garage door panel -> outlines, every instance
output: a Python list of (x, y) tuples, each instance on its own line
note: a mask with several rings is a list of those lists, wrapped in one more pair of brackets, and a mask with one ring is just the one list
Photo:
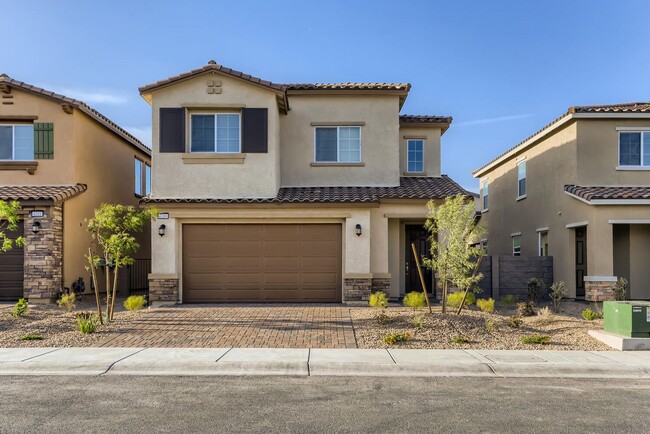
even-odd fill
[(206, 225), (193, 224), (183, 226), (183, 302), (257, 302), (261, 301), (308, 302), (326, 301), (337, 302), (341, 300), (341, 226), (333, 224), (241, 224)]

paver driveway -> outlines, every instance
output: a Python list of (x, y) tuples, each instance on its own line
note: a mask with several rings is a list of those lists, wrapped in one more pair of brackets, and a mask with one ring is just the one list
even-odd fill
[(357, 348), (348, 307), (334, 304), (215, 304), (213, 305), (188, 305), (164, 307), (152, 309), (133, 322), (131, 326), (114, 333), (99, 342), (98, 346), (107, 347), (184, 347), (189, 348), (234, 347), (305, 348)]

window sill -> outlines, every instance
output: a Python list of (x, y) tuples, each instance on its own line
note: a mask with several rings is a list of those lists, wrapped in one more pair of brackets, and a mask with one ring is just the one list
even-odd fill
[(528, 195), (523, 195), (518, 197), (517, 196), (516, 201), (520, 201), (526, 198), (527, 196)]
[(650, 166), (617, 166), (616, 169), (618, 171), (650, 171)]
[(487, 208), (482, 210), (481, 211), (482, 215), (483, 214), (488, 212), (489, 210), (489, 208)]
[(423, 171), (421, 172), (407, 172), (409, 171), (401, 173), (403, 176), (420, 177), (426, 177), (427, 175), (427, 173)]
[(183, 164), (243, 164), (246, 157), (246, 153), (199, 153), (193, 154), (190, 153), (182, 155)]
[(365, 166), (365, 163), (361, 162), (311, 162), (310, 165), (312, 167), (361, 167)]
[(4, 161), (0, 161), (0, 170), (25, 170), (28, 174), (33, 175), (36, 170), (38, 166), (38, 161)]

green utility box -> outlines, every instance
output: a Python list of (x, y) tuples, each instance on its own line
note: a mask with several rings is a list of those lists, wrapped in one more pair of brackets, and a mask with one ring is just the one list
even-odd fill
[(627, 337), (631, 337), (650, 338), (650, 302), (638, 301), (607, 301), (603, 302), (604, 328), (605, 331)]

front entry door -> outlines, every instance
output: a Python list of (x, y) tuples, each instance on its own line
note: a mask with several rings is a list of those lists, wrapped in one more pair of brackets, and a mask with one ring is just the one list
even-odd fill
[(576, 297), (584, 297), (585, 293), (584, 278), (587, 273), (587, 236), (586, 227), (580, 227), (575, 229), (575, 255)]
[(405, 225), (406, 240), (405, 283), (405, 293), (423, 290), (411, 244), (414, 243), (419, 256), (422, 269), (427, 288), (427, 292), (431, 293), (435, 296), (435, 290), (432, 270), (422, 265), (421, 257), (430, 257), (430, 250), (429, 233), (422, 225)]

